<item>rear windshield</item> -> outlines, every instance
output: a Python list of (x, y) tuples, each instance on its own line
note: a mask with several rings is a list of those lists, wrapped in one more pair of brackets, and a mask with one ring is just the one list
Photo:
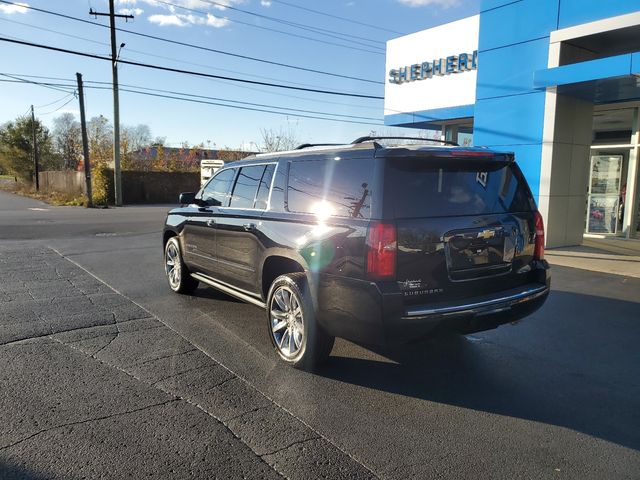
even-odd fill
[(396, 218), (408, 218), (438, 216), (473, 215), (512, 212), (524, 212), (534, 210), (535, 206), (520, 170), (514, 163), (450, 158), (442, 161), (422, 158), (406, 158), (387, 159), (387, 172), (385, 176), (386, 197), (392, 202)]

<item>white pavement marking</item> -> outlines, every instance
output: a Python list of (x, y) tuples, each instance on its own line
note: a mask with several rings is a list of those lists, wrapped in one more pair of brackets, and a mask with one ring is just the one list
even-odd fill
[(27, 209), (34, 211), (49, 211), (49, 209), (43, 208), (34, 207), (30, 207)]

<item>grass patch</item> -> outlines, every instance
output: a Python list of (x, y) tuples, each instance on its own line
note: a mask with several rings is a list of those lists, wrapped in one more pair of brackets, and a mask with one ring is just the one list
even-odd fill
[(0, 174), (0, 180), (14, 180), (14, 176), (10, 175), (4, 175)]
[[(0, 189), (16, 194), (36, 199), (52, 205), (61, 206), (86, 206), (86, 197), (83, 195), (79, 195), (67, 194), (59, 192), (52, 192), (36, 191), (34, 185), (14, 181), (8, 182), (0, 182)], [(5, 179), (0, 175), (0, 179), (5, 180), (9, 179), (13, 180), (13, 177), (9, 176)]]

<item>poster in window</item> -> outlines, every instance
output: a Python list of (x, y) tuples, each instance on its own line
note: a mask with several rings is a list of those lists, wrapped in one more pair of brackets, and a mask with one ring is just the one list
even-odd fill
[(601, 155), (592, 157), (591, 168), (591, 177), (590, 194), (605, 194), (617, 196), (619, 193), (622, 168), (622, 156), (618, 155)]
[(610, 195), (590, 195), (589, 200), (588, 223), (588, 232), (593, 233), (614, 234), (617, 230), (618, 197)]

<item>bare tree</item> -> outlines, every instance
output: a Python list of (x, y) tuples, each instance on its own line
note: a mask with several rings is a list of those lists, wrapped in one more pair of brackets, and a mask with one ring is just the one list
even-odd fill
[(147, 146), (151, 143), (152, 136), (151, 135), (151, 131), (148, 125), (144, 124), (140, 124), (133, 126), (129, 126), (125, 125), (121, 126), (121, 136), (122, 138), (121, 143), (123, 143), (122, 149), (125, 153), (137, 151)]
[(264, 152), (273, 152), (291, 150), (296, 148), (300, 143), (295, 130), (290, 126), (285, 127), (281, 127), (277, 130), (271, 128), (267, 129), (261, 129), (262, 143), (259, 149)]
[(54, 145), (57, 152), (60, 156), (62, 161), (62, 167), (66, 169), (76, 170), (82, 155), (82, 141), (80, 124), (72, 113), (64, 113), (53, 120), (54, 127), (53, 130)]

